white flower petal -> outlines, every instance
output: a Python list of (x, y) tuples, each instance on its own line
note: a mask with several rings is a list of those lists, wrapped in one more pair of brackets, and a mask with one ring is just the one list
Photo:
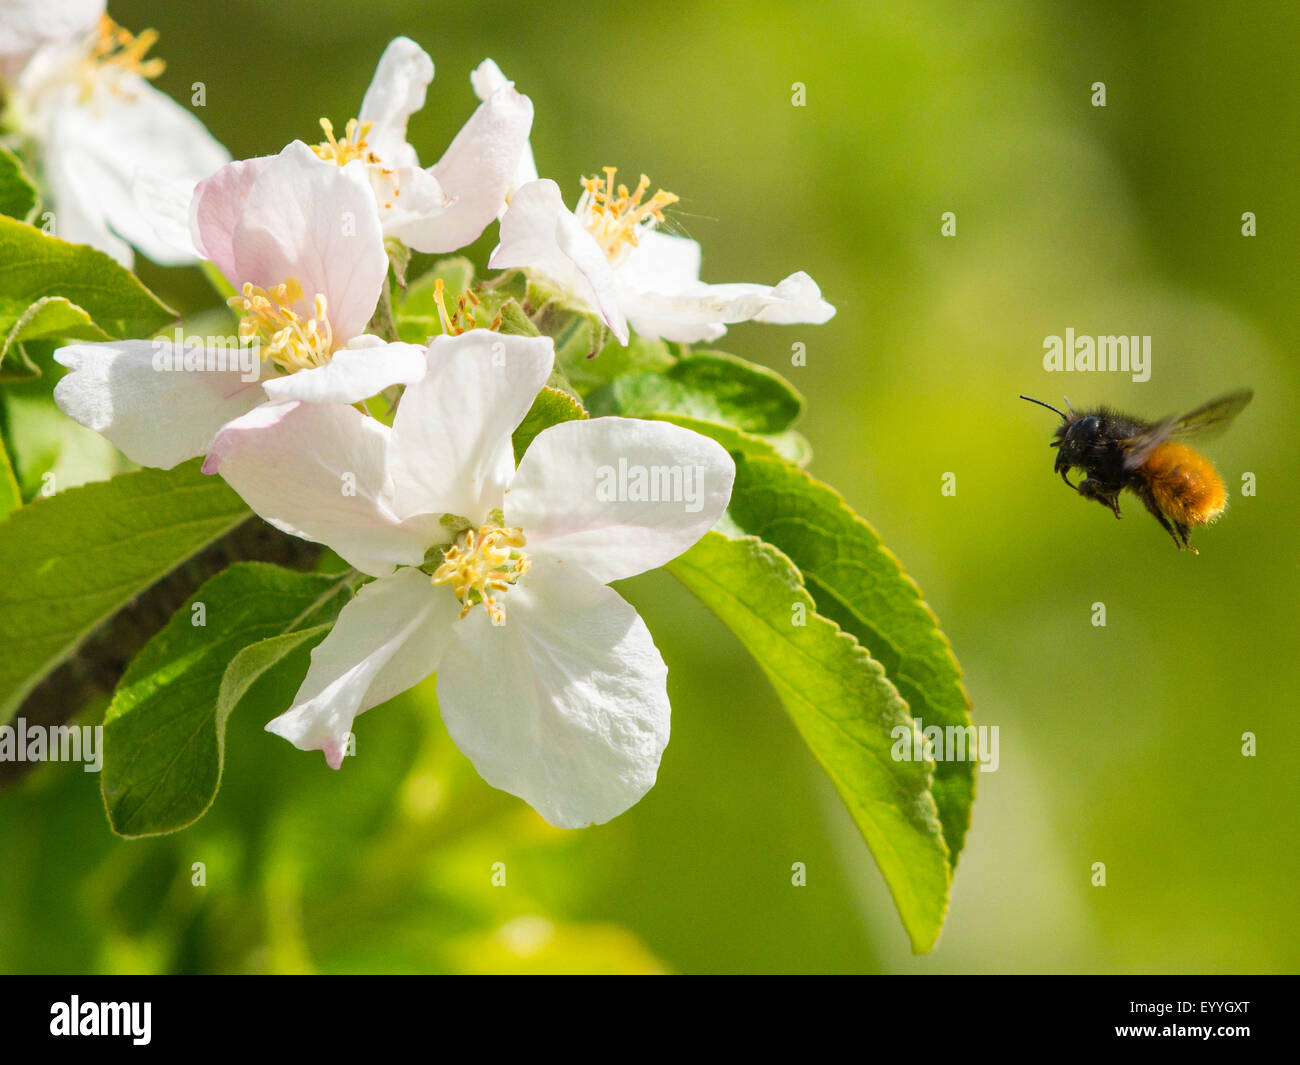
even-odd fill
[(67, 40), (91, 30), (97, 21), (105, 12), (107, 0), (6, 0), (0, 7), (0, 56), (7, 57), (25, 54), (47, 42)]
[(75, 142), (65, 137), (56, 137), (47, 143), (43, 158), (43, 171), (49, 187), (51, 202), (57, 206), (55, 234), (60, 238), (71, 243), (87, 245), (107, 254), (130, 270), (134, 265), (134, 253), (130, 245), (110, 230), (99, 199), (100, 189), (111, 186), (114, 180), (97, 162), (88, 159)]
[(156, 244), (149, 256), (158, 262), (171, 265), (191, 263), (206, 257), (196, 247), (190, 229), (190, 212), (196, 186), (190, 181), (155, 173), (151, 170), (141, 169), (136, 171), (132, 184), (132, 197), (137, 209), (152, 227)]
[(507, 86), (498, 90), (477, 108), (431, 172), (450, 202), (441, 212), (421, 220), (409, 222), (389, 230), (416, 250), (429, 253), (443, 253), (457, 250), (473, 242), (500, 214), (517, 171), (520, 158), (528, 142), (533, 115), (531, 100)]
[(418, 165), (416, 153), (405, 138), (409, 116), (424, 107), (427, 89), (434, 76), (434, 64), (426, 52), (411, 39), (399, 36), (391, 41), (382, 55), (362, 103), (358, 117), (360, 122), (373, 124), (365, 139), (386, 167), (393, 168)]
[(511, 434), (522, 420), (554, 365), (553, 343), (549, 337), (526, 337), (474, 330), (456, 337), (437, 336), (428, 347), (428, 373), (404, 393), (394, 420), (391, 460), (397, 514), (402, 517), (421, 513), (458, 515), (478, 524), (501, 503), (504, 490), (515, 470)]
[(772, 291), (770, 301), (755, 317), (756, 321), (775, 324), (822, 324), (831, 319), (836, 312), (835, 307), (822, 298), (820, 288), (806, 272), (798, 271), (779, 282)]
[(672, 291), (699, 283), (702, 254), (700, 244), (692, 239), (651, 230), (640, 234), (638, 244), (620, 264), (617, 271), (620, 281), (634, 289), (655, 292)]
[(660, 339), (683, 344), (711, 343), (727, 333), (727, 326), (713, 321), (709, 315), (695, 316), (681, 312), (681, 304), (666, 300), (655, 301), (649, 304), (636, 300), (626, 300), (625, 304), (630, 325), (638, 335), (648, 340)]
[(489, 266), (493, 269), (524, 267), (543, 275), (603, 318), (625, 346), (628, 340), (627, 320), (619, 306), (619, 288), (614, 271), (604, 253), (564, 204), (559, 188), (552, 180), (544, 179), (523, 186), (516, 191), (500, 224), (500, 242), (490, 257)]
[(232, 241), (237, 278), (268, 289), (294, 276), (305, 291), (300, 311), (310, 318), (313, 296), (323, 294), (327, 300), (327, 313), (338, 344), (362, 334), (376, 307), (389, 264), (378, 216), (365, 166), (359, 160), (342, 167), (322, 162), (306, 145), (294, 141), (264, 168), (252, 185), (237, 223)]
[(489, 784), (523, 798), (554, 826), (573, 828), (606, 822), (636, 803), (654, 785), (661, 756), (669, 739), (670, 709), (666, 691), (667, 668), (640, 616), (617, 593), (585, 575), (538, 567), (504, 595), (505, 623), (495, 627), (481, 608), (475, 607), (455, 627), (456, 644), (445, 652), (436, 685), (443, 719), (455, 743)]
[(834, 315), (836, 309), (822, 298), (818, 287), (809, 275), (798, 271), (775, 286), (740, 283), (710, 285), (702, 283), (660, 290), (634, 290), (625, 286), (620, 293), (620, 300), (633, 327), (640, 335), (687, 343), (715, 338), (725, 331), (725, 325), (750, 320), (779, 324), (822, 324)]
[[(487, 58), (471, 74), (471, 84), (476, 96), (482, 101), (486, 101), (496, 92), (504, 87), (513, 88), (514, 83), (507, 79), (494, 60)], [(528, 183), (539, 179), (531, 144), (526, 144), (521, 154), (507, 197), (508, 200), (517, 189)]]
[(372, 169), (371, 176), (385, 235), (401, 239), (408, 224), (425, 224), (445, 210), (451, 202), (432, 173), (415, 166), (405, 166), (377, 176)]
[(374, 576), (386, 576), (397, 565), (418, 565), (435, 538), (426, 522), (400, 522), (390, 509), (386, 455), (390, 429), (344, 404), (265, 404), (224, 427), (212, 445), (203, 472), (219, 472), (258, 515), (285, 532), (328, 545), (355, 567)]
[(447, 590), (434, 587), (428, 575), (411, 567), (362, 587), (356, 598), (343, 608), (333, 629), (312, 652), (310, 667), (291, 708), (265, 726), (303, 750), (323, 750), (332, 769), (341, 766), (355, 717), (420, 682), (436, 669), (450, 637), (460, 605)]
[(506, 86), (513, 86), (513, 82), (506, 77), (494, 60), (486, 58), (470, 74), (471, 85), (475, 94), (481, 101), (485, 101), (499, 89)]
[(365, 335), (353, 340), (348, 347), (335, 352), (328, 363), (320, 367), (268, 379), (263, 386), (267, 395), (274, 401), (302, 400), (307, 402), (353, 404), (369, 398), (395, 384), (409, 385), (422, 378), (427, 365), (425, 349), (417, 345), (399, 342), (385, 343), (378, 338)]
[(264, 401), (259, 380), (243, 381), (239, 370), (207, 370), (157, 369), (154, 365), (169, 366), (181, 355), (170, 341), (134, 341), (76, 344), (57, 349), (55, 360), (73, 371), (60, 380), (54, 390), (55, 401), (64, 412), (84, 426), (102, 434), (132, 460), (146, 466), (168, 468), (205, 453), (221, 426)]
[[(179, 263), (193, 260), (168, 240), (160, 239), (148, 202), (140, 202), (134, 194), (138, 171), (145, 167), (153, 177), (192, 189), (230, 160), (228, 154), (190, 111), (153, 88), (146, 80), (137, 77), (123, 86), (100, 87), (91, 105), (62, 107), (50, 123), (45, 153), (54, 156), (57, 179), (52, 179), (56, 214), (61, 214), (73, 197), (84, 212), (100, 217), (112, 232), (159, 263)], [(68, 230), (61, 225), (59, 235), (67, 238)]]
[(625, 578), (663, 565), (689, 548), (717, 523), (729, 501), (736, 468), (730, 454), (712, 439), (670, 423), (603, 416), (586, 421), (570, 421), (547, 428), (532, 441), (507, 492), (504, 509), (507, 525), (523, 528), (530, 557), (557, 561), (586, 571), (603, 582)]

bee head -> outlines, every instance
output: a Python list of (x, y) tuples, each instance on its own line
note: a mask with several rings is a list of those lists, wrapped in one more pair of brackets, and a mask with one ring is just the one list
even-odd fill
[(1085, 465), (1084, 458), (1096, 449), (1102, 440), (1101, 420), (1095, 415), (1079, 416), (1071, 412), (1056, 429), (1055, 438), (1049, 446), (1058, 449), (1054, 468), (1057, 473)]
[(1055, 471), (1059, 474), (1082, 464), (1082, 457), (1100, 440), (1101, 430), (1100, 419), (1094, 415), (1080, 415), (1071, 408), (1067, 397), (1067, 414), (1044, 402), (1021, 394), (1020, 398), (1047, 408), (1060, 416), (1062, 422), (1056, 427), (1054, 438), (1048, 446), (1058, 449), (1055, 464)]

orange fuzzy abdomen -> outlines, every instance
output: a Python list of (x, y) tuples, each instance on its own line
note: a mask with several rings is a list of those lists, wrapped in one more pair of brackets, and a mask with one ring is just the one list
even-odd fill
[(1212, 463), (1197, 451), (1183, 444), (1170, 442), (1159, 445), (1140, 469), (1145, 478), (1156, 504), (1166, 516), (1185, 525), (1203, 525), (1215, 520), (1225, 510), (1227, 495), (1224, 484)]

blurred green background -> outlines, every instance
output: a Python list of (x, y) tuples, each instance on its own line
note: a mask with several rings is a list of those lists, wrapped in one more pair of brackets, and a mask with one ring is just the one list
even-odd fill
[[(468, 72), (491, 55), (537, 106), (533, 140), (540, 170), (575, 198), (579, 176), (615, 163), (681, 195), (676, 225), (705, 245), (705, 279), (774, 282), (797, 268), (811, 272), (840, 313), (824, 328), (739, 326), (719, 346), (786, 373), (806, 395), (814, 474), (836, 486), (881, 533), (936, 610), (964, 669), (977, 723), (1000, 727), (1000, 768), (983, 775), (944, 935), (932, 955), (914, 958), (863, 843), (756, 667), (726, 630), (664, 573), (624, 583), (669, 662), (674, 734), (653, 792), (614, 823), (574, 834), (548, 828), (521, 803), (482, 784), (441, 728), (430, 683), (359, 720), (359, 756), (338, 774), (260, 729), (294, 684), (260, 692), (267, 714), (243, 713), (231, 726), (227, 780), (211, 814), (169, 839), (126, 843), (109, 834), (93, 774), (47, 766), (0, 800), (0, 969), (8, 971), (881, 971), (1294, 972), (1300, 964), (1296, 662), (1297, 380), (1296, 243), (1300, 27), (1289, 5), (857, 3), (804, 5), (503, 4), (232, 2), (216, 5), (113, 2), (109, 11), (128, 28), (158, 27), (168, 68), (158, 85), (182, 101), (204, 81), (207, 126), (239, 157), (266, 153), (354, 115), (385, 42), (406, 33), (430, 51), (439, 72), (410, 138), (431, 164), (473, 108)], [(1209, 447), (1234, 496), (1226, 521), (1194, 537), (1202, 555), (1180, 554), (1131, 496), (1122, 522), (1070, 495), (1051, 472), (1053, 416), (1015, 397), (1111, 403), (1155, 418), (1248, 384), (1258, 395), (1229, 435)], [(1145, 385), (1118, 374), (1046, 374), (1042, 339), (1070, 327), (1080, 334), (1151, 334), (1154, 372)], [(189, 311), (211, 300), (197, 273), (143, 269), (148, 282)], [(957, 237), (939, 235), (943, 211), (957, 213)], [(1254, 499), (1237, 492), (1245, 470), (1259, 478)], [(807, 864), (807, 887), (791, 887), (791, 863)], [(1258, 236), (1241, 236), (1242, 212), (1257, 214)], [(790, 366), (792, 343), (807, 344), (807, 366)], [(1258, 756), (1241, 757), (1245, 731), (1258, 735)], [(1095, 81), (1106, 83), (1107, 107), (1090, 106)], [(205, 862), (207, 886), (191, 885), (191, 863)], [(1092, 627), (1093, 602), (1106, 603), (1107, 627)], [(807, 107), (791, 106), (792, 83), (805, 83)], [(1106, 862), (1107, 887), (1090, 886), (1096, 861)], [(940, 494), (943, 473), (956, 473), (957, 495)], [(495, 862), (505, 862), (507, 886), (490, 883)]]

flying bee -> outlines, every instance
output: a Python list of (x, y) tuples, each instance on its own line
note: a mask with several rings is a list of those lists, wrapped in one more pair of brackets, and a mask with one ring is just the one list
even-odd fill
[[(1187, 540), (1191, 527), (1209, 524), (1222, 515), (1227, 503), (1227, 489), (1212, 463), (1183, 440), (1224, 430), (1252, 399), (1253, 390), (1244, 389), (1214, 399), (1186, 415), (1153, 423), (1104, 407), (1075, 412), (1066, 399), (1068, 413), (1025, 395), (1019, 397), (1058, 413), (1062, 420), (1049, 447), (1058, 448), (1054, 469), (1071, 488), (1087, 499), (1094, 499), (1121, 518), (1118, 496), (1124, 488), (1134, 492), (1179, 548), (1199, 553)], [(1078, 484), (1071, 483), (1068, 474), (1075, 467), (1086, 475)]]

